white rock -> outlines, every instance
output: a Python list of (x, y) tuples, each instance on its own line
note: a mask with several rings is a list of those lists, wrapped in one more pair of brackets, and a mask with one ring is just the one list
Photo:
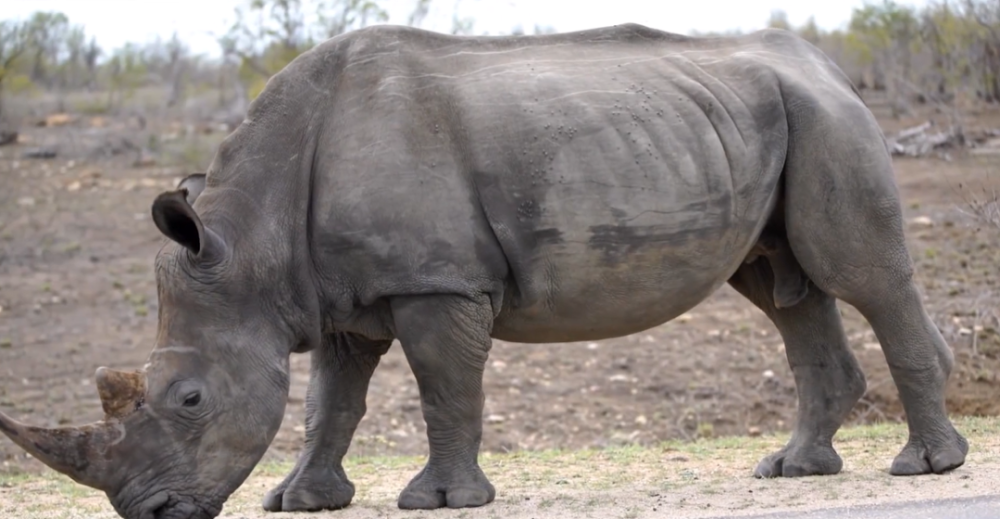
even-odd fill
[(909, 222), (912, 224), (918, 226), (926, 227), (930, 227), (934, 225), (933, 220), (926, 216), (920, 216), (914, 218)]

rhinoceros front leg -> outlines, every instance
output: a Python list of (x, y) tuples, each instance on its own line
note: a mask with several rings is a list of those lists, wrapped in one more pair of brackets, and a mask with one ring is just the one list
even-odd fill
[(475, 507), (490, 503), (495, 498), (495, 490), (478, 465), (478, 454), (481, 442), (484, 395), (482, 388), (483, 374), (491, 343), (492, 310), (488, 299), (477, 301), (457, 296), (440, 295), (398, 298), (392, 301), (392, 312), (397, 334), (418, 384), (429, 444), (429, 459), (425, 467), (411, 481), (399, 496), (398, 505), (401, 509), (422, 509)]
[(836, 474), (842, 469), (842, 460), (832, 445), (832, 438), (866, 389), (865, 378), (848, 344), (834, 298), (812, 285), (805, 297), (792, 306), (777, 308), (775, 304), (774, 277), (771, 264), (767, 259), (761, 258), (753, 263), (743, 265), (729, 282), (737, 290), (765, 312), (775, 325), (784, 341), (787, 358), (795, 379), (798, 395), (798, 417), (791, 440), (785, 447), (763, 459), (753, 473), (758, 477), (791, 477)]
[(306, 428), (305, 447), (296, 465), (283, 482), (265, 496), (263, 506), (266, 511), (308, 511), (340, 509), (350, 504), (355, 491), (342, 466), (342, 460), (348, 450), (356, 428), (366, 411), (365, 400), (370, 379), (381, 357), (389, 348), (391, 341), (370, 341), (349, 334), (334, 334), (326, 337), (322, 346), (312, 352), (310, 382), (306, 399)]

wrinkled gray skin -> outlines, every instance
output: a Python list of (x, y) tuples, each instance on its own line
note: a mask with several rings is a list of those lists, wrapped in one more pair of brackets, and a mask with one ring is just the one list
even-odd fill
[(161, 327), (147, 372), (149, 387), (141, 407), (113, 424), (126, 430), (124, 442), (105, 450), (125, 476), (100, 483), (125, 518), (212, 517), (263, 454), (283, 418), (291, 352), (313, 352), (305, 450), (292, 473), (263, 499), (267, 511), (344, 508), (355, 492), (340, 463), (363, 414), (369, 378), (393, 339), (399, 340), (418, 382), (429, 442), (430, 460), (399, 495), (400, 508), (473, 507), (492, 502), (496, 492), (478, 465), (484, 397), (481, 382), (492, 338), (531, 343), (596, 340), (640, 332), (686, 312), (728, 282), (771, 318), (783, 337), (799, 395), (799, 418), (789, 445), (759, 462), (757, 477), (834, 474), (843, 467), (830, 439), (865, 390), (865, 381), (845, 337), (834, 299), (856, 306), (871, 324), (884, 350), (908, 417), (910, 439), (892, 464), (892, 474), (942, 473), (963, 464), (968, 445), (945, 416), (944, 389), (954, 358), (923, 308), (904, 241), (900, 204), (889, 157), (877, 123), (840, 70), (818, 50), (790, 33), (770, 30), (732, 39), (693, 39), (632, 25), (547, 36), (462, 38), (397, 27), (374, 27), (335, 38), (304, 54), (271, 80), (240, 127), (223, 143), (206, 177), (192, 175), (177, 192), (162, 194), (153, 205), (154, 220), (172, 241), (157, 259)]

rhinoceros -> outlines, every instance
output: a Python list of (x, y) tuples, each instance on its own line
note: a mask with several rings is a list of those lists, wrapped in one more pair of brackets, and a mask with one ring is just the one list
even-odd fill
[(727, 283), (768, 316), (781, 334), (798, 392), (798, 417), (789, 444), (761, 461), (753, 473), (760, 478), (834, 474), (843, 467), (831, 439), (867, 387), (834, 304), (839, 299), (859, 309), (878, 336), (906, 413), (910, 437), (889, 468), (893, 475), (942, 473), (963, 465), (969, 446), (945, 413), (944, 393), (954, 356), (924, 309), (905, 242), (900, 200), (885, 137), (848, 77), (820, 50), (788, 31), (766, 30), (738, 37), (693, 38), (632, 24), (542, 36), (458, 37), (404, 27), (380, 26), (355, 31), (318, 44), (274, 76), (248, 109), (245, 119), (221, 144), (205, 176), (196, 173), (152, 201), (151, 218), (168, 241), (155, 260), (159, 307), (157, 337), (146, 368), (132, 373), (100, 369), (96, 378), (106, 417), (92, 426), (37, 429), (0, 415), (0, 429), (33, 456), (82, 484), (103, 490), (125, 519), (214, 518), (264, 454), (285, 416), (291, 353), (312, 352), (304, 450), (289, 476), (262, 499), (266, 511), (332, 510), (350, 505), (355, 490), (341, 464), (365, 408), (368, 380), (393, 341), (399, 340), (419, 387), (429, 449), (428, 461), (397, 497), (401, 509), (481, 507), (497, 494), (477, 462), (483, 430), (483, 375), (492, 339), (528, 343), (589, 341), (618, 337), (658, 326), (689, 310)]

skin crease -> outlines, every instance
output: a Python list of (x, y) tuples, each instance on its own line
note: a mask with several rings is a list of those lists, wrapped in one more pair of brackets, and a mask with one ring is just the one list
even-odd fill
[[(834, 299), (854, 305), (865, 315), (881, 342), (909, 420), (910, 438), (892, 465), (893, 474), (941, 473), (961, 465), (969, 447), (944, 413), (944, 387), (953, 363), (950, 351), (928, 317), (913, 281), (889, 154), (874, 118), (839, 69), (817, 49), (788, 32), (770, 30), (736, 38), (692, 39), (633, 24), (558, 35), (480, 38), (444, 36), (409, 28), (377, 26), (333, 38), (304, 54), (271, 79), (239, 128), (223, 142), (206, 176), (194, 175), (153, 203), (153, 220), (170, 241), (157, 259), (161, 325), (148, 370), (144, 404), (123, 422), (155, 424), (129, 431), (130, 443), (112, 454), (133, 460), (170, 459), (162, 471), (124, 464), (125, 480), (105, 484), (116, 509), (127, 519), (213, 517), (263, 454), (281, 422), (288, 389), (288, 355), (311, 351), (313, 363), (307, 408), (305, 448), (291, 474), (263, 498), (269, 511), (333, 510), (349, 505), (355, 492), (340, 462), (365, 411), (365, 392), (379, 359), (398, 338), (418, 383), (428, 435), (429, 460), (398, 497), (401, 509), (487, 505), (497, 494), (477, 462), (482, 432), (482, 377), (492, 339), (534, 343), (596, 340), (634, 333), (661, 324), (690, 309), (728, 282), (771, 318), (783, 337), (799, 395), (799, 418), (788, 446), (759, 462), (757, 477), (834, 474), (843, 467), (830, 439), (865, 389), (865, 379), (848, 347)], [(11, 437), (12, 425), (0, 417), (0, 428)]]

